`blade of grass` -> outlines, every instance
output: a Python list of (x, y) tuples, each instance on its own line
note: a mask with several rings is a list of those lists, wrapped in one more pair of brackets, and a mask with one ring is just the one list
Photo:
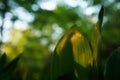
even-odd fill
[(96, 75), (96, 79), (99, 75), (99, 70), (100, 62), (99, 64), (100, 59), (100, 55), (98, 51), (99, 51), (99, 48), (101, 44), (99, 43), (101, 40), (101, 27), (103, 19), (103, 16), (104, 10), (103, 6), (102, 6), (99, 12), (98, 19), (97, 23), (95, 25), (92, 29), (91, 34), (91, 40), (90, 38), (91, 45), (93, 52), (93, 64), (94, 72), (93, 73), (95, 77)]

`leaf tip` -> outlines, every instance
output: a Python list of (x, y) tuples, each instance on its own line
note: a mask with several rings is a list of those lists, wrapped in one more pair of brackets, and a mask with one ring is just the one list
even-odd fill
[(100, 10), (98, 18), (100, 22), (101, 24), (103, 20), (104, 9), (104, 6), (102, 5)]

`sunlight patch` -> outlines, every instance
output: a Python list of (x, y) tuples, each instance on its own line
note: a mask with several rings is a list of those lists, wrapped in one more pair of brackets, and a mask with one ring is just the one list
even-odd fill
[(47, 1), (49, 2), (40, 2), (40, 4), (39, 4), (42, 9), (48, 10), (52, 10), (56, 9), (57, 4), (56, 3), (52, 1)]
[(29, 27), (27, 23), (20, 21), (16, 21), (14, 25), (15, 29), (22, 30), (23, 31), (28, 29)]

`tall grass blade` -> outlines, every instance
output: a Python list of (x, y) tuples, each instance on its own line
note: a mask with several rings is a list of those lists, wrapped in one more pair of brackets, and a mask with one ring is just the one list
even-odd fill
[(101, 44), (100, 45), (101, 37), (101, 24), (102, 26), (103, 16), (104, 10), (103, 6), (102, 6), (98, 16), (98, 20), (94, 27), (93, 28), (91, 32), (91, 39), (90, 40), (93, 51), (93, 62), (94, 74), (93, 72), (94, 76), (96, 76), (97, 79), (99, 75), (99, 71), (100, 61), (99, 63), (100, 59), (99, 48)]

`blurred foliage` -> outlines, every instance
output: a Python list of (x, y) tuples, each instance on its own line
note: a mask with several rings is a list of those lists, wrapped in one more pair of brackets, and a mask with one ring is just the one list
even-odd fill
[[(40, 3), (50, 1), (48, 0), (0, 0), (0, 25), (4, 20), (4, 24), (8, 24), (9, 27), (9, 19), (11, 23), (11, 28), (6, 29), (5, 25), (3, 25), (3, 34), (5, 34), (8, 30), (9, 32), (9, 36), (10, 36), (9, 40), (5, 41), (3, 41), (3, 49), (7, 56), (8, 60), (13, 60), (17, 55), (22, 54), (23, 56), (21, 57), (19, 65), (20, 71), (18, 70), (19, 73), (24, 74), (24, 79), (22, 80), (49, 80), (49, 70), (51, 54), (57, 42), (66, 30), (68, 30), (73, 24), (77, 24), (83, 34), (85, 34), (89, 31), (91, 34), (91, 29), (95, 22), (93, 19), (95, 18), (97, 12), (93, 13), (90, 15), (86, 15), (83, 10), (87, 9), (80, 6), (73, 7), (67, 4), (65, 4), (58, 3), (55, 9), (53, 10), (49, 10), (41, 8)], [(87, 1), (84, 2), (88, 3), (88, 4), (87, 8), (94, 7), (98, 6), (97, 9), (101, 3), (105, 8), (105, 14), (103, 23), (102, 34), (102, 38), (100, 50), (101, 56), (106, 59), (107, 56), (108, 58), (109, 53), (119, 46), (120, 46), (120, 35), (119, 37), (120, 31), (120, 26), (119, 28), (120, 22), (120, 18), (119, 20), (120, 14), (120, 1), (118, 0), (91, 0)], [(29, 27), (26, 29), (17, 29), (15, 23), (16, 25), (17, 21), (20, 21), (27, 24)], [(21, 19), (22, 13), (18, 14), (16, 10), (20, 10), (18, 9), (22, 9), (22, 12), (27, 14), (28, 16), (24, 16), (24, 19)], [(28, 21), (26, 20), (29, 16), (30, 14), (32, 17), (32, 19)], [(23, 26), (19, 24), (19, 28)]]

